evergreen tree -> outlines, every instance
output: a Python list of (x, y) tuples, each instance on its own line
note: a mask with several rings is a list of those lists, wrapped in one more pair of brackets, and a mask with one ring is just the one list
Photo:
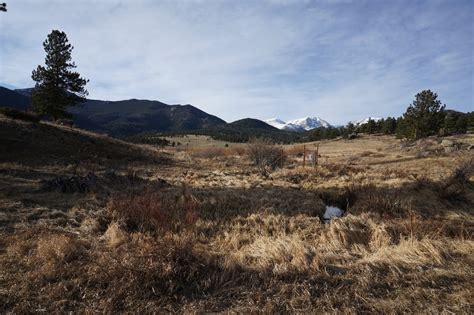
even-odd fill
[(456, 123), (458, 119), (459, 114), (454, 112), (450, 112), (446, 113), (443, 126), (444, 131), (443, 133), (447, 135), (451, 134), (456, 133)]
[(369, 119), (366, 125), (366, 132), (369, 134), (374, 134), (377, 130), (376, 122), (372, 119)]
[(458, 116), (458, 117), (455, 124), (455, 133), (461, 134), (467, 132), (468, 122), (468, 118), (466, 114), (462, 114)]
[(85, 100), (88, 93), (84, 86), (89, 81), (81, 77), (79, 73), (72, 71), (76, 67), (75, 63), (71, 61), (71, 54), (73, 47), (69, 43), (65, 33), (54, 29), (48, 36), (43, 45), (46, 52), (45, 67), (40, 65), (32, 73), (32, 78), (36, 83), (32, 95), (32, 105), (34, 110), (41, 115), (50, 115), (55, 120), (59, 118), (70, 118), (71, 116), (66, 110), (68, 106), (74, 106)]
[(399, 138), (408, 138), (409, 136), (409, 130), (408, 125), (406, 121), (403, 117), (398, 117), (396, 121), (396, 137)]
[(385, 134), (394, 134), (396, 130), (397, 124), (397, 122), (395, 118), (389, 117), (382, 122), (382, 129), (381, 131)]
[(437, 133), (442, 125), (444, 117), (443, 111), (446, 105), (442, 105), (441, 101), (437, 99), (438, 95), (430, 90), (423, 90), (415, 96), (415, 100), (413, 102), (407, 109), (403, 116), (406, 123), (407, 131), (406, 137), (416, 139), (432, 135)]
[(350, 134), (351, 134), (355, 132), (355, 125), (351, 122), (350, 121), (347, 125), (346, 130), (347, 128), (347, 133)]
[(474, 131), (474, 112), (468, 112), (467, 114), (466, 112), (467, 124), (467, 130)]

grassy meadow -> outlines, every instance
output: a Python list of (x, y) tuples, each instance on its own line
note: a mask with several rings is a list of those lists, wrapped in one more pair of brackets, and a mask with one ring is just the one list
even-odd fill
[[(0, 313), (63, 312), (85, 313), (146, 312), (217, 312), (392, 313), (472, 313), (474, 273), (474, 134), (445, 138), (456, 144), (447, 149), (436, 136), (408, 144), (391, 136), (365, 135), (353, 140), (340, 139), (305, 144), (308, 151), (319, 145), (319, 164), (315, 167), (302, 167), (303, 144), (281, 146), (286, 159), (283, 166), (262, 177), (247, 155), (248, 145), (221, 142), (200, 136), (169, 138), (182, 145), (162, 148), (135, 144), (68, 127), (0, 118)], [(344, 216), (325, 224), (323, 217), (327, 204), (346, 210)]]

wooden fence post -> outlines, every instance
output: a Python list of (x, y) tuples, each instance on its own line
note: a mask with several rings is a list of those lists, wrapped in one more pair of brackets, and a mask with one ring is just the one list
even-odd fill
[(319, 144), (318, 142), (315, 156), (315, 165), (317, 165), (319, 161)]
[(283, 170), (283, 157), (284, 153), (283, 148), (281, 148), (280, 163), (280, 169)]
[(306, 154), (306, 145), (304, 145), (303, 148), (303, 168), (305, 168)]

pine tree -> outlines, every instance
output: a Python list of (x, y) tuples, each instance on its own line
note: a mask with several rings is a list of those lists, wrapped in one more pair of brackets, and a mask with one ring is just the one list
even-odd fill
[(32, 95), (32, 104), (34, 111), (41, 115), (49, 115), (55, 120), (61, 118), (67, 118), (72, 116), (66, 110), (68, 106), (74, 106), (85, 100), (88, 93), (84, 86), (89, 81), (81, 77), (79, 73), (72, 71), (76, 67), (75, 63), (71, 61), (71, 54), (73, 47), (69, 43), (65, 33), (54, 29), (48, 36), (43, 45), (46, 52), (45, 63), (46, 67), (40, 65), (32, 73), (32, 78), (36, 83)]
[(468, 112), (467, 114), (466, 112), (467, 120), (467, 130), (474, 131), (474, 112)]
[(456, 133), (456, 123), (458, 119), (459, 115), (457, 113), (453, 112), (448, 112), (445, 116), (443, 128), (444, 128), (444, 133), (447, 135), (451, 134)]
[(355, 125), (351, 122), (349, 122), (346, 127), (348, 135), (349, 134), (350, 134), (354, 133), (356, 128), (355, 129)]
[(413, 102), (407, 109), (403, 116), (408, 130), (407, 136), (410, 138), (416, 139), (432, 135), (437, 133), (442, 125), (444, 117), (444, 111), (445, 105), (442, 105), (441, 101), (437, 99), (438, 95), (430, 90), (423, 90), (415, 96), (415, 100)]
[(462, 134), (467, 132), (468, 124), (468, 119), (467, 114), (462, 114), (460, 115), (459, 115), (456, 121), (455, 128), (455, 132), (459, 134)]
[(385, 134), (394, 134), (396, 130), (397, 124), (397, 122), (395, 118), (389, 117), (383, 121), (382, 124), (382, 132)]
[(377, 128), (376, 122), (372, 119), (370, 117), (366, 125), (366, 132), (369, 134), (374, 134), (376, 132)]

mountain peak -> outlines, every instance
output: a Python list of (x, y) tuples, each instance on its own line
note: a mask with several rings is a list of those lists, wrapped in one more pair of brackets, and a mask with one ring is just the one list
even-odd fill
[(277, 118), (273, 118), (265, 120), (266, 123), (271, 125), (279, 129), (287, 130), (292, 131), (303, 131), (310, 130), (315, 128), (324, 127), (332, 127), (329, 123), (323, 119), (317, 116), (312, 117), (305, 117), (297, 119), (291, 120), (287, 122)]
[(370, 116), (362, 119), (351, 121), (349, 122), (357, 126), (362, 125), (368, 123), (369, 120), (372, 120), (376, 122), (382, 119), (383, 118), (371, 117)]

